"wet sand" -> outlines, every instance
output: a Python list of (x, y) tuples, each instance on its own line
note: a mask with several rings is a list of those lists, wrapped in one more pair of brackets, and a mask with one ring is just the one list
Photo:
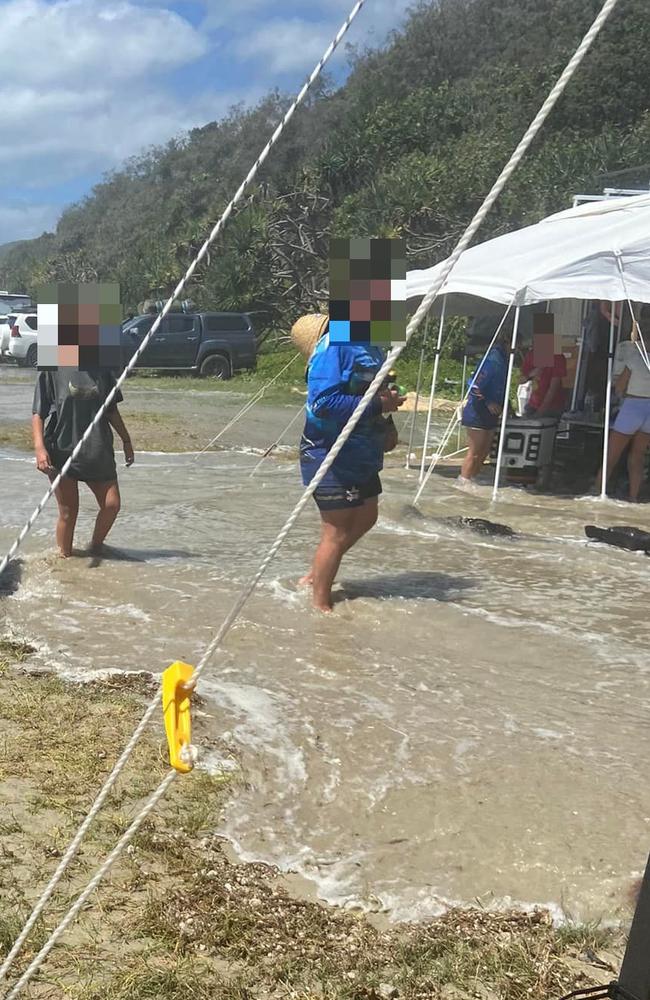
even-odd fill
[[(242, 864), (223, 839), (212, 833), (242, 780), (230, 747), (210, 736), (211, 711), (204, 701), (194, 699), (194, 739), (211, 750), (191, 775), (178, 779), (49, 957), (27, 992), (34, 1000), (122, 1000), (146, 997), (281, 1000), (289, 991), (296, 1000), (396, 997), (413, 1000), (436, 995), (447, 998), (558, 996), (575, 987), (606, 983), (621, 961), (621, 935), (594, 928), (555, 930), (545, 912), (489, 914), (476, 908), (449, 911), (443, 918), (425, 923), (395, 925), (317, 904), (311, 883), (263, 864)], [(70, 839), (155, 688), (153, 677), (120, 674), (80, 685), (34, 669), (32, 649), (0, 638), (0, 803), (2, 807), (0, 855), (0, 957), (4, 956)], [(82, 889), (166, 767), (154, 725), (146, 733), (46, 911), (46, 925), (34, 929), (8, 978), (11, 984), (45, 940), (44, 931), (62, 917), (70, 898)]]
[[(248, 781), (229, 805), (218, 829), (245, 859), (269, 862), (311, 879), (321, 899), (381, 912), (390, 920), (418, 919), (478, 899), (484, 907), (548, 905), (558, 918), (625, 920), (629, 887), (646, 862), (650, 824), (640, 780), (650, 748), (647, 726), (649, 623), (646, 608), (646, 557), (585, 543), (583, 527), (586, 523), (650, 525), (648, 507), (538, 496), (508, 488), (493, 509), (488, 486), (464, 494), (443, 468), (426, 490), (417, 515), (411, 508), (417, 477), (403, 469), (403, 452), (387, 461), (380, 524), (342, 567), (335, 614), (324, 621), (294, 584), (308, 562), (318, 523), (314, 509), (306, 511), (207, 674), (201, 689), (212, 707), (214, 732), (235, 747)], [(63, 563), (51, 558), (53, 510), (49, 507), (30, 537), (2, 610), (11, 627), (37, 644), (36, 661), (69, 677), (119, 669), (159, 671), (174, 658), (195, 662), (300, 495), (293, 439), (252, 478), (259, 455), (286, 425), (296, 408), (259, 406), (222, 443), (224, 450), (202, 456), (146, 453), (120, 477), (125, 506), (110, 540), (118, 551), (98, 564), (81, 557)], [(122, 410), (151, 415), (151, 423), (183, 419), (205, 445), (242, 403), (219, 395), (133, 392)], [(0, 538), (4, 549), (44, 490), (29, 455), (4, 447), (0, 491)], [(489, 518), (512, 526), (516, 538), (481, 537), (446, 520), (460, 515)], [(7, 395), (1, 385), (0, 417), (28, 418), (30, 392), (16, 381)], [(79, 527), (79, 544), (90, 535), (92, 504), (85, 500)]]

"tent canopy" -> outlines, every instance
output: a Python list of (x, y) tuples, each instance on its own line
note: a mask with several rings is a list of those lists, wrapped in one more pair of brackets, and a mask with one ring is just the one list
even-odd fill
[[(441, 289), (434, 311), (439, 314), (441, 296), (447, 296), (446, 313), (453, 315), (491, 314), (510, 304), (522, 306), (558, 299), (598, 299), (618, 301), (628, 297), (633, 301), (650, 303), (650, 194), (589, 203), (551, 216), (536, 224), (491, 240), (466, 250)], [(445, 267), (442, 262), (434, 267), (406, 273), (407, 300), (421, 299)], [(619, 260), (625, 275), (624, 285), (619, 268)]]

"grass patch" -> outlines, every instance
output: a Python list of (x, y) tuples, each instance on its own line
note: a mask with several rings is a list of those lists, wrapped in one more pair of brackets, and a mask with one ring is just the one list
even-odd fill
[[(252, 395), (278, 375), (277, 382), (266, 390), (263, 400), (271, 403), (286, 402), (300, 392), (306, 391), (304, 359), (300, 356), (280, 375), (283, 367), (289, 363), (296, 352), (292, 346), (283, 346), (271, 351), (259, 353), (256, 372), (238, 374), (229, 380), (208, 379), (185, 374), (172, 375), (156, 373), (139, 373), (129, 379), (127, 388), (154, 388), (185, 392), (189, 390), (207, 392), (216, 391), (239, 392)], [(462, 364), (452, 359), (443, 357), (439, 366), (438, 389), (440, 395), (455, 399), (460, 398), (460, 383), (462, 379)], [(406, 352), (397, 365), (398, 379), (407, 391), (415, 391), (419, 364), (419, 352)], [(433, 358), (426, 360), (423, 369), (423, 383), (427, 392), (431, 382)]]
[(23, 423), (17, 421), (6, 424), (0, 428), (0, 446), (15, 448), (21, 450), (31, 450), (33, 447), (33, 442), (31, 428), (27, 421)]
[(245, 990), (216, 976), (209, 968), (196, 967), (196, 963), (180, 961), (159, 968), (147, 961), (143, 961), (142, 967), (128, 970), (97, 986), (83, 986), (70, 995), (79, 1000), (217, 1000), (245, 1000), (249, 997)]
[[(186, 373), (172, 374), (157, 372), (139, 372), (129, 378), (126, 388), (163, 390), (183, 392), (235, 392), (250, 396), (269, 383), (296, 354), (294, 347), (283, 347), (270, 352), (261, 352), (258, 356), (256, 371), (238, 373), (228, 380), (224, 380), (202, 377)], [(264, 398), (266, 402), (286, 402), (295, 396), (292, 390), (305, 391), (305, 364), (302, 357), (298, 357), (265, 393)]]

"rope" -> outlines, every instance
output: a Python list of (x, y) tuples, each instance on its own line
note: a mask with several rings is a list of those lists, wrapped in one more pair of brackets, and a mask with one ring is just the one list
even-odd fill
[(198, 265), (208, 253), (209, 247), (221, 232), (236, 206), (243, 196), (287, 125), (361, 9), (366, 0), (357, 0), (353, 8), (279, 124), (242, 183), (173, 292), (166, 302), (161, 312), (122, 373), (100, 409), (32, 514), (0, 564), (0, 577), (10, 561), (16, 554), (32, 527), (92, 432), (111, 405), (120, 387), (159, 328), (162, 321), (194, 273)]
[(166, 792), (177, 775), (177, 771), (171, 770), (166, 776), (117, 843), (86, 887), (69, 910), (25, 971), (6, 996), (5, 1000), (15, 1000), (37, 971), (60, 937), (74, 920), (81, 909), (133, 837), (143, 822)]
[(33, 911), (0, 968), (0, 983), (5, 978), (15, 959), (42, 913), (68, 866), (75, 856), (88, 829), (101, 809), (110, 792), (155, 712), (159, 709), (160, 697), (158, 692), (147, 708), (140, 722), (101, 790), (87, 815), (60, 861), (58, 866), (34, 907)]
[(296, 353), (287, 364), (284, 365), (280, 371), (254, 394), (254, 395), (225, 426), (193, 459), (195, 461), (208, 450), (233, 426), (251, 409), (256, 405), (263, 396), (268, 388), (273, 385), (288, 368), (289, 368), (301, 354)]
[(435, 393), (440, 357), (441, 346), (445, 320), (447, 299), (444, 296), (441, 312), (432, 377), (430, 394), (422, 455), (421, 460), (419, 478), (421, 483), (424, 473), (424, 469), (432, 418)]
[[(421, 311), (427, 311), (438, 292), (448, 277), (459, 258), (473, 238), (505, 186), (523, 158), (587, 54), (593, 43), (618, 4), (620, 0), (605, 0), (603, 6), (533, 120), (486, 198), (446, 263), (440, 279), (423, 299), (409, 326), (413, 326)], [(414, 502), (416, 503), (428, 476), (421, 484)]]
[[(637, 320), (634, 308), (629, 293), (622, 261), (622, 255), (620, 251), (615, 251), (615, 257), (621, 280), (631, 316), (633, 326), (631, 339), (635, 344), (648, 370), (650, 370), (650, 359), (640, 326)], [(638, 343), (640, 338), (641, 346)]]
[[(460, 391), (460, 400), (459, 405), (462, 405), (465, 390), (467, 367), (467, 354), (464, 352)], [(460, 449), (461, 445), (461, 427), (459, 421), (458, 427), (457, 448)]]
[[(211, 658), (226, 636), (272, 561), (310, 498), (328, 471), (383, 383), (386, 376), (425, 316), (449, 274), (479, 228), (564, 90), (609, 16), (620, 0), (606, 0), (600, 13), (589, 30), (502, 172), (449, 258), (439, 277), (428, 291), (407, 326), (405, 342), (392, 349), (310, 483), (306, 488), (257, 570), (239, 595), (217, 633), (206, 649), (195, 670), (194, 679), (198, 680)], [(58, 938), (69, 925), (148, 814), (162, 797), (177, 774), (171, 770), (130, 826), (82, 894), (64, 917), (5, 1000), (14, 1000), (37, 971)], [(352, 13), (357, 12), (364, 0), (359, 0)], [(337, 37), (342, 37), (343, 28)]]
[(460, 414), (475, 384), (477, 378), (506, 321), (512, 306), (512, 301), (508, 306), (495, 333), (492, 338), (473, 376), (469, 386), (449, 422), (428, 469), (426, 474), (420, 483), (413, 502), (417, 503), (432, 474), (441, 458), (457, 424), (461, 418)]
[(500, 431), (497, 452), (495, 472), (492, 495), (492, 503), (497, 500), (504, 451), (505, 447), (510, 393), (515, 356), (516, 346), (519, 330), (521, 307), (517, 306), (515, 312), (510, 348), (500, 427)]
[[(14, 556), (87, 438), (108, 408), (117, 391), (158, 329), (162, 320), (225, 224), (234, 207), (242, 197), (298, 107), (349, 29), (366, 0), (358, 0), (276, 129), (205, 242), (184, 277), (179, 283), (127, 366), (96, 416), (58, 475), (26, 523), (0, 565), (0, 577)], [(98, 795), (90, 811), (71, 842), (52, 877), (39, 898), (30, 917), (0, 968), (0, 983), (5, 978), (22, 946), (42, 913), (68, 866), (75, 856), (89, 827), (98, 813), (131, 755), (159, 704), (158, 692), (152, 699), (125, 749)], [(256, 395), (260, 399), (265, 391), (296, 360), (297, 354)], [(242, 410), (250, 410), (252, 400)], [(38, 969), (36, 965), (31, 975)]]
[(279, 444), (292, 426), (305, 411), (305, 407), (303, 405), (294, 415), (274, 443), (268, 447), (250, 474), (250, 478), (254, 477), (257, 471)]
[(420, 355), (417, 379), (413, 413), (407, 450), (406, 463), (406, 469), (410, 469), (410, 462), (416, 426), (423, 370), (425, 351), (430, 325), (428, 316), (425, 325), (422, 345)]

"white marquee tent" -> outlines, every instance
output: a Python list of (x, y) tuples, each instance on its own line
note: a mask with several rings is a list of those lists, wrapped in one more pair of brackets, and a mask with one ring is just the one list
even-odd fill
[[(496, 238), (469, 249), (462, 256), (439, 294), (447, 297), (447, 314), (475, 315), (481, 308), (481, 299), (488, 312), (491, 304), (522, 306), (557, 299), (599, 299), (615, 301), (628, 297), (633, 301), (650, 302), (650, 194), (588, 203), (549, 217), (534, 225)], [(407, 299), (421, 298), (444, 267), (442, 263), (431, 268), (407, 273)], [(621, 266), (626, 277), (623, 285), (621, 277)]]
[[(498, 237), (469, 249), (463, 254), (440, 291), (438, 312), (441, 317), (431, 398), (433, 399), (445, 314), (475, 316), (515, 309), (506, 399), (509, 393), (521, 307), (543, 302), (569, 299), (650, 302), (650, 193), (588, 203), (551, 216), (534, 225)], [(443, 269), (444, 262), (428, 269), (407, 272), (407, 299), (413, 301), (422, 297)], [(615, 329), (612, 310), (604, 436), (604, 455), (608, 447), (612, 362)], [(496, 497), (508, 412), (504, 407), (494, 491)], [(427, 424), (421, 472), (422, 481), (430, 420)], [(604, 462), (601, 495), (606, 496)]]

